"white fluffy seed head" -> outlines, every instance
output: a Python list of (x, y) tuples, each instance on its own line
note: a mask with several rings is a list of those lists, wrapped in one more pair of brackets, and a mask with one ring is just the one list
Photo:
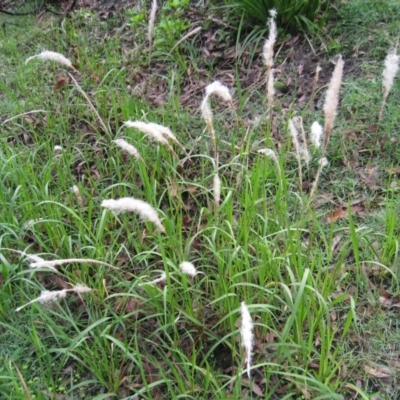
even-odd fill
[(211, 108), (209, 102), (209, 96), (206, 95), (203, 99), (201, 105), (201, 111), (203, 118), (207, 124), (208, 126), (212, 125), (212, 120), (213, 116)]
[(221, 181), (217, 172), (214, 176), (213, 182), (213, 186), (214, 200), (216, 206), (218, 206), (220, 202), (221, 190)]
[(230, 92), (227, 86), (223, 85), (222, 83), (218, 81), (214, 81), (214, 82), (205, 87), (206, 93), (206, 97), (208, 96), (215, 95), (222, 99), (224, 101), (230, 103), (232, 103), (232, 97)]
[(264, 149), (262, 149), (258, 150), (258, 153), (262, 154), (275, 161), (277, 160), (277, 158), (276, 154), (272, 149), (266, 148)]
[(323, 129), (321, 125), (316, 121), (314, 121), (311, 127), (311, 129), (310, 140), (313, 145), (318, 148), (321, 146), (321, 140), (323, 133)]
[(184, 261), (179, 266), (181, 271), (185, 274), (193, 278), (198, 272), (194, 265), (190, 262)]
[(274, 55), (273, 48), (276, 41), (277, 35), (277, 28), (275, 20), (276, 14), (277, 16), (276, 10), (272, 9), (270, 12), (271, 17), (268, 22), (269, 28), (269, 36), (265, 43), (263, 47), (263, 52), (262, 54), (266, 67), (270, 69), (273, 65), (273, 61)]
[(297, 140), (298, 143), (298, 136), (299, 134), (294, 122), (292, 117), (292, 119), (289, 120), (289, 133), (292, 138)]
[(137, 149), (132, 145), (123, 139), (117, 139), (113, 141), (113, 142), (126, 153), (131, 155), (137, 159), (140, 160), (142, 159)]
[(124, 198), (104, 200), (101, 205), (103, 207), (118, 214), (124, 212), (132, 212), (137, 213), (141, 220), (145, 221), (149, 221), (156, 225), (161, 232), (165, 232), (165, 229), (160, 220), (155, 209), (149, 204), (141, 200), (136, 199), (132, 197), (124, 197)]
[(167, 140), (157, 127), (155, 125), (157, 124), (142, 122), (144, 121), (126, 121), (124, 124), (126, 127), (135, 128), (146, 134), (158, 142), (165, 145), (169, 145)]
[(47, 261), (41, 258), (41, 257), (30, 255), (29, 257), (33, 262), (30, 263), (29, 267), (33, 269), (40, 268), (47, 268), (56, 271), (57, 261)]
[(246, 359), (247, 373), (250, 379), (250, 371), (252, 356), (252, 351), (254, 342), (253, 327), (253, 322), (248, 309), (247, 305), (243, 301), (241, 304), (241, 317), (242, 321), (241, 326), (241, 331), (242, 345), (245, 350), (246, 355)]
[(16, 309), (15, 311), (18, 312), (22, 309), (31, 304), (37, 302), (44, 304), (54, 302), (61, 299), (65, 298), (67, 294), (67, 289), (62, 289), (64, 290), (54, 291), (48, 291), (46, 290), (41, 292), (40, 296), (33, 300)]
[(72, 62), (67, 58), (63, 55), (59, 53), (51, 51), (45, 51), (47, 50), (43, 51), (39, 54), (34, 56), (29, 57), (25, 62), (26, 63), (35, 58), (38, 58), (44, 61), (46, 60), (53, 61), (60, 64), (67, 66), (69, 68), (73, 68)]
[[(342, 80), (343, 73), (344, 61), (340, 55), (336, 64), (326, 95), (324, 106), (325, 122), (325, 133), (326, 135), (330, 133), (333, 127), (335, 116), (339, 101), (339, 96), (340, 88)], [(327, 140), (327, 137), (324, 138)]]
[(383, 83), (384, 97), (385, 99), (388, 95), (393, 85), (395, 77), (398, 71), (399, 67), (400, 56), (393, 54), (388, 54), (385, 60), (385, 67), (383, 71)]
[(64, 290), (54, 291), (42, 291), (40, 295), (36, 300), (40, 302), (39, 303), (43, 304), (56, 301), (65, 298), (67, 294), (67, 289), (62, 289)]
[(72, 290), (77, 293), (86, 293), (91, 291), (92, 289), (83, 284), (78, 284), (74, 286)]
[(328, 165), (328, 161), (326, 157), (324, 157), (320, 159), (319, 162), (319, 163), (321, 166), (323, 168)]
[(157, 278), (152, 281), (146, 283), (144, 284), (153, 285), (160, 283), (162, 283), (166, 282), (167, 277), (165, 272), (162, 272), (159, 278)]
[(290, 119), (289, 122), (289, 133), (292, 138), (292, 141), (295, 149), (296, 157), (299, 161), (301, 157), (301, 150), (299, 141), (298, 136), (299, 134), (294, 122), (293, 123), (293, 119)]
[(174, 133), (172, 132), (170, 128), (156, 123), (151, 123), (153, 122), (149, 123), (148, 122), (149, 127), (159, 131), (164, 138), (171, 140), (181, 146), (181, 145)]
[(151, 46), (153, 35), (154, 27), (156, 15), (157, 7), (157, 1), (155, 0), (153, 0), (152, 3), (149, 20), (148, 31), (148, 39)]

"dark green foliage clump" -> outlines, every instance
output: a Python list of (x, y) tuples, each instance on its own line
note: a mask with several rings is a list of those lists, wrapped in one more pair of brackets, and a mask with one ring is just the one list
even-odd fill
[(319, 13), (324, 9), (324, 15), (328, 13), (330, 1), (316, 0), (235, 0), (235, 5), (243, 10), (248, 17), (262, 25), (266, 25), (269, 17), (269, 11), (274, 8), (277, 12), (277, 25), (285, 28), (296, 29), (303, 26), (306, 26), (315, 21)]

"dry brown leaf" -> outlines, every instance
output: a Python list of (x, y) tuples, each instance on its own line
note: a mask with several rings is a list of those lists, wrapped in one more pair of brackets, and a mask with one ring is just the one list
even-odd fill
[(55, 275), (53, 279), (54, 279), (54, 282), (58, 289), (71, 289), (72, 285), (67, 282), (60, 277), (61, 276)]
[(386, 288), (381, 287), (380, 290), (381, 296), (379, 297), (379, 301), (383, 306), (393, 308), (400, 308), (400, 295), (398, 294), (394, 296), (385, 289)]
[[(331, 213), (327, 216), (327, 221), (328, 223), (335, 222), (341, 219), (348, 217), (349, 213), (349, 210), (345, 208), (341, 208)], [(364, 207), (362, 206), (354, 206), (350, 209), (352, 214), (357, 214), (362, 217), (365, 215), (364, 212)]]
[(372, 190), (377, 190), (381, 188), (381, 185), (378, 183), (379, 179), (379, 167), (377, 166), (374, 166), (370, 167), (366, 167), (363, 171), (362, 169), (358, 171), (359, 176), (360, 175), (362, 184)]
[(345, 209), (340, 209), (330, 213), (327, 217), (327, 222), (329, 223), (338, 221), (340, 219), (344, 218), (348, 216), (348, 211)]
[(54, 90), (57, 91), (64, 87), (66, 84), (68, 80), (68, 78), (60, 76), (56, 80), (56, 82)]
[(243, 378), (242, 381), (243, 386), (248, 387), (250, 387), (257, 396), (264, 397), (264, 394), (259, 385), (257, 385), (254, 381), (250, 382), (249, 379)]
[(341, 235), (337, 235), (333, 238), (331, 248), (331, 252), (332, 254), (336, 254), (338, 252), (339, 248), (339, 246), (338, 245), (342, 238), (342, 236)]
[(399, 174), (400, 172), (400, 166), (396, 166), (394, 167), (388, 168), (387, 167), (385, 171), (389, 174)]
[(392, 373), (389, 368), (378, 364), (375, 364), (371, 365), (364, 365), (363, 368), (365, 372), (375, 378), (387, 378), (392, 376)]

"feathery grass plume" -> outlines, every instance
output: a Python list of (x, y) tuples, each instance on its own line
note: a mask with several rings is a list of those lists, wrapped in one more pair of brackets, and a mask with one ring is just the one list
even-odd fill
[(318, 64), (316, 68), (315, 74), (313, 82), (311, 95), (310, 98), (310, 110), (312, 110), (317, 87), (318, 82), (319, 78), (319, 73), (320, 73), (322, 69), (319, 64)]
[(203, 99), (201, 105), (201, 112), (206, 124), (209, 131), (213, 153), (216, 162), (214, 167), (218, 168), (218, 163), (219, 157), (217, 149), (216, 138), (215, 131), (213, 125), (213, 116), (210, 104), (210, 96), (215, 95), (225, 102), (229, 104), (234, 112), (233, 100), (229, 89), (219, 81), (214, 81), (214, 82), (206, 86), (205, 90), (206, 94)]
[(156, 129), (166, 138), (171, 140), (179, 146), (184, 152), (188, 157), (188, 154), (185, 149), (183, 145), (179, 142), (177, 138), (171, 130), (171, 129), (165, 126), (155, 123), (151, 122), (147, 124), (150, 126), (148, 127)]
[(301, 153), (302, 155), (300, 144), (298, 138), (298, 132), (292, 119), (290, 119), (289, 122), (289, 133), (292, 138), (292, 140), (295, 150), (295, 155), (298, 162), (299, 174), (299, 178), (300, 188), (302, 191), (302, 172), (301, 157)]
[(217, 172), (214, 176), (213, 181), (213, 187), (214, 199), (214, 203), (215, 209), (218, 209), (220, 201), (221, 193), (221, 181), (219, 176)]
[(25, 64), (26, 64), (33, 59), (38, 58), (44, 61), (49, 60), (49, 61), (53, 61), (59, 64), (61, 64), (67, 67), (76, 70), (73, 66), (71, 61), (63, 55), (59, 53), (51, 51), (47, 51), (45, 50), (40, 53), (40, 54), (33, 56), (30, 57), (26, 59)]
[(278, 160), (276, 154), (272, 149), (266, 148), (264, 149), (262, 149), (258, 150), (258, 153), (262, 154), (273, 160), (275, 162), (279, 161)]
[(101, 206), (107, 209), (116, 213), (129, 212), (133, 212), (139, 215), (140, 219), (143, 221), (149, 221), (156, 225), (161, 232), (165, 234), (165, 229), (160, 220), (155, 209), (149, 204), (141, 200), (136, 199), (132, 197), (122, 197), (124, 198), (115, 199), (103, 200)]
[(304, 128), (303, 123), (302, 117), (298, 116), (292, 118), (293, 123), (295, 126), (297, 131), (299, 131), (300, 129), (302, 142), (300, 145), (300, 152), (302, 159), (306, 162), (307, 166), (308, 166), (311, 159), (308, 149), (306, 136)]
[(324, 130), (323, 153), (325, 153), (329, 140), (330, 134), (333, 128), (335, 116), (339, 101), (339, 95), (342, 79), (344, 62), (341, 55), (340, 55), (337, 61), (326, 95), (324, 106), (325, 123)]
[(245, 351), (245, 360), (247, 368), (247, 374), (250, 379), (250, 370), (252, 358), (252, 353), (254, 341), (253, 328), (253, 322), (250, 315), (247, 305), (243, 301), (241, 304), (241, 317), (242, 321), (241, 326), (241, 331), (242, 345)]
[(18, 312), (22, 309), (36, 302), (43, 304), (54, 302), (61, 299), (65, 298), (67, 294), (67, 289), (61, 289), (63, 290), (53, 291), (48, 291), (46, 290), (41, 292), (40, 296), (33, 300), (17, 308), (15, 311)]
[(154, 125), (141, 121), (127, 121), (123, 123), (125, 124), (124, 125), (129, 128), (135, 128), (144, 133), (156, 141), (164, 145), (168, 145), (168, 141), (160, 131), (160, 130), (154, 127)]
[(142, 158), (140, 155), (140, 154), (136, 148), (123, 139), (117, 139), (113, 141), (121, 150), (134, 157), (138, 160), (142, 160)]
[(92, 291), (92, 289), (83, 284), (80, 283), (75, 285), (72, 290), (77, 293), (86, 293)]
[(205, 91), (206, 89), (206, 96), (216, 95), (226, 102), (233, 108), (233, 100), (230, 92), (228, 88), (220, 82), (218, 81), (214, 81), (214, 82), (206, 86)]
[(113, 269), (120, 270), (112, 265), (102, 261), (91, 259), (81, 259), (73, 258), (69, 259), (49, 260), (45, 260), (41, 257), (34, 254), (28, 254), (25, 252), (14, 249), (8, 248), (0, 248), (0, 250), (5, 250), (22, 255), (26, 258), (26, 260), (30, 262), (29, 267), (33, 269), (42, 268), (48, 268), (57, 271), (55, 267), (61, 265), (71, 263), (85, 263), (96, 264), (105, 266), (109, 267)]
[(319, 166), (317, 172), (316, 177), (313, 184), (310, 192), (309, 199), (311, 201), (317, 188), (321, 172), (324, 167), (328, 165), (328, 161), (327, 158), (324, 157), (319, 160)]
[(310, 141), (315, 147), (320, 148), (321, 144), (321, 138), (323, 134), (323, 129), (321, 125), (316, 121), (314, 121), (311, 127)]
[(393, 85), (394, 79), (398, 71), (399, 67), (399, 62), (400, 58), (398, 55), (392, 54), (388, 54), (385, 60), (385, 67), (383, 71), (383, 79), (382, 83), (383, 87), (383, 92), (384, 90), (383, 97), (386, 99)]
[(195, 267), (191, 262), (183, 261), (185, 262), (180, 263), (180, 265), (179, 266), (181, 271), (192, 278), (194, 277), (199, 273)]
[(75, 195), (80, 206), (83, 207), (84, 203), (83, 199), (80, 193), (78, 186), (74, 185), (71, 189), (71, 190)]
[(270, 17), (268, 22), (269, 30), (269, 34), (268, 38), (265, 42), (262, 54), (265, 64), (268, 69), (272, 68), (274, 55), (273, 48), (275, 44), (277, 37), (277, 28), (275, 20), (277, 13), (275, 9), (270, 9)]
[(82, 263), (95, 264), (99, 265), (106, 266), (113, 269), (119, 270), (120, 268), (115, 267), (112, 265), (102, 261), (91, 259), (84, 259), (72, 258), (68, 259), (50, 260), (44, 260), (39, 257), (40, 259), (30, 264), (30, 268), (41, 268), (45, 267), (49, 268), (53, 268), (60, 265), (72, 263)]
[(149, 51), (149, 62), (151, 58), (151, 56), (152, 47), (154, 28), (156, 15), (157, 7), (157, 1), (153, 0), (150, 12), (149, 21), (148, 31)]
[(55, 267), (55, 265), (51, 264), (45, 265), (46, 261), (42, 258), (40, 256), (34, 255), (25, 254), (26, 259), (30, 262), (29, 267), (30, 268), (34, 269), (37, 268), (42, 268), (42, 267), (50, 269), (54, 271), (58, 271), (57, 270)]
[[(42, 268), (42, 267), (51, 269), (52, 270), (57, 271), (57, 270), (53, 264), (45, 265), (42, 264), (47, 262), (41, 257), (37, 255), (33, 254), (27, 254), (26, 252), (10, 248), (0, 248), (0, 250), (4, 250), (12, 252), (20, 255), (24, 257), (25, 257), (26, 261), (30, 262), (29, 267), (33, 269), (38, 268)], [(31, 222), (31, 221), (35, 222), (35, 220), (34, 220), (33, 220), (27, 222)], [(28, 229), (28, 227), (24, 227), (24, 229)]]
[(159, 283), (163, 283), (167, 281), (166, 280), (167, 277), (165, 272), (162, 272), (159, 278), (157, 278), (152, 281), (140, 284), (140, 286), (147, 285), (154, 285)]
[(160, 130), (160, 125), (153, 123), (148, 123), (141, 121), (126, 121), (123, 125), (129, 128), (135, 128), (144, 133), (156, 141), (163, 145), (179, 160), (178, 156), (170, 145), (168, 141), (165, 137), (166, 135), (165, 130)]
[(217, 165), (218, 163), (218, 153), (216, 143), (216, 137), (213, 125), (213, 116), (210, 104), (209, 103), (209, 97), (207, 94), (203, 99), (201, 105), (201, 112), (204, 120), (205, 120), (210, 136), (212, 151)]
[(273, 71), (274, 53), (273, 48), (275, 44), (277, 37), (277, 29), (276, 25), (275, 18), (277, 14), (275, 9), (270, 9), (270, 17), (268, 22), (269, 30), (269, 34), (268, 38), (265, 42), (263, 49), (262, 55), (266, 66), (266, 82), (267, 94), (268, 106), (270, 114), (270, 119), (272, 116), (272, 110), (274, 94), (274, 86)]
[(385, 67), (382, 74), (383, 78), (382, 84), (383, 88), (383, 98), (381, 107), (379, 115), (379, 122), (381, 121), (385, 104), (390, 91), (393, 85), (395, 77), (398, 71), (399, 67), (400, 56), (393, 54), (388, 54), (385, 60)]
[(76, 284), (73, 288), (69, 289), (65, 289), (54, 291), (49, 291), (45, 290), (41, 292), (40, 296), (23, 305), (19, 307), (15, 310), (17, 312), (29, 305), (34, 304), (32, 303), (38, 302), (42, 304), (51, 303), (61, 299), (65, 298), (68, 292), (75, 292), (79, 294), (84, 293), (90, 292), (92, 289), (83, 284)]

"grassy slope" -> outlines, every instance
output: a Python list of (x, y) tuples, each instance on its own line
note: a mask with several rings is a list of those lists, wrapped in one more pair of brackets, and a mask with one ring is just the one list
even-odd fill
[[(10, 250), (1, 250), (0, 333), (0, 390), (3, 398), (51, 398), (55, 392), (69, 398), (155, 398), (300, 398), (341, 398), (359, 391), (365, 399), (376, 393), (385, 398), (397, 398), (398, 340), (396, 308), (388, 308), (398, 290), (398, 211), (396, 176), (385, 170), (397, 166), (398, 150), (391, 144), (397, 124), (398, 83), (389, 98), (378, 136), (387, 138), (382, 151), (372, 151), (380, 101), (382, 63), (387, 51), (396, 41), (396, 17), (400, 10), (396, 2), (352, 1), (342, 9), (343, 18), (321, 35), (328, 48), (342, 53), (352, 68), (343, 85), (342, 100), (328, 154), (330, 165), (324, 169), (317, 198), (310, 204), (299, 188), (296, 163), (287, 134), (278, 154), (282, 178), (273, 162), (254, 151), (274, 144), (264, 118), (250, 129), (247, 142), (242, 144), (247, 129), (240, 113), (237, 127), (230, 110), (215, 113), (215, 125), (221, 154), (222, 200), (218, 211), (213, 209), (213, 166), (208, 137), (199, 115), (179, 107), (179, 72), (167, 75), (171, 88), (168, 103), (156, 109), (130, 93), (126, 86), (131, 63), (143, 62), (144, 44), (128, 52), (118, 36), (100, 37), (107, 25), (84, 13), (61, 27), (49, 19), (36, 28), (32, 19), (17, 19), (23, 27), (8, 26), (1, 39), (0, 114), (3, 120), (31, 110), (44, 110), (10, 120), (2, 126), (0, 151), (1, 185), (0, 248), (19, 250), (48, 259), (89, 258), (105, 261), (120, 269), (76, 262), (58, 267), (58, 272), (28, 269), (24, 259)], [(178, 162), (168, 150), (153, 143), (133, 129), (122, 128), (123, 121), (141, 119), (169, 125), (192, 155), (191, 160)], [(87, 103), (71, 83), (54, 92), (57, 77), (69, 78), (63, 67), (34, 60), (25, 65), (23, 60), (45, 48), (61, 52), (78, 64), (77, 78), (107, 126), (105, 133)], [(115, 216), (99, 207), (103, 199), (131, 196), (145, 200), (157, 209), (167, 232), (161, 235), (152, 224), (142, 224), (133, 214)], [(240, 343), (240, 302), (246, 301), (255, 324), (255, 343), (252, 381), (242, 372), (244, 355)], [(13, 310), (38, 296), (41, 290), (60, 290), (82, 282), (94, 290), (45, 307), (36, 303), (18, 313)], [(123, 156), (111, 140), (123, 136), (138, 148), (145, 162)], [(334, 223), (326, 223), (326, 214), (356, 202), (357, 212)], [(179, 262), (191, 260), (202, 273), (191, 279), (179, 272)], [(320, 154), (313, 149), (313, 165), (304, 174), (311, 183)], [(167, 285), (142, 285), (158, 277), (163, 270), (167, 273)], [(301, 113), (307, 126), (322, 114)], [(79, 187), (81, 200), (70, 190), (75, 184)], [(55, 144), (64, 147), (59, 155), (53, 151)], [(344, 139), (346, 156), (339, 145)], [(144, 31), (136, 37), (144, 42)], [(351, 167), (342, 165), (345, 157)], [(175, 147), (182, 160), (185, 155)]]

